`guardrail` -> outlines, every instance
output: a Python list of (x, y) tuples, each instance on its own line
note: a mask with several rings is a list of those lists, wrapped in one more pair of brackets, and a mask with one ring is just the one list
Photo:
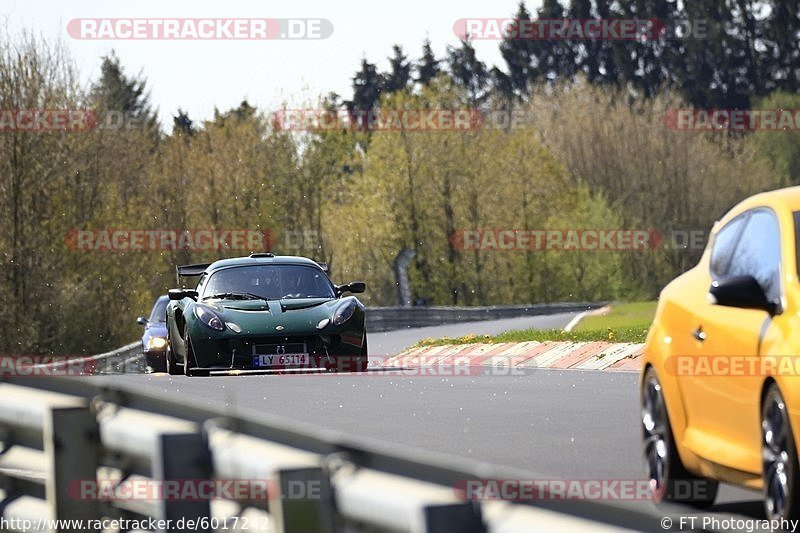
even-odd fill
[[(84, 531), (89, 520), (154, 519), (150, 527), (159, 531), (263, 530), (277, 532), (504, 532), (598, 528), (604, 524), (639, 529), (648, 515), (626, 508), (592, 501), (520, 503), (464, 499), (454, 488), (467, 479), (519, 479), (521, 473), (375, 442), (365, 442), (333, 431), (311, 429), (265, 415), (255, 419), (172, 401), (111, 385), (114, 377), (79, 378), (7, 377), (0, 384), (0, 483), (3, 493), (0, 515), (7, 528), (19, 531), (48, 528), (48, 519), (83, 520), (82, 525), (61, 523), (50, 528), (59, 532)], [(218, 483), (233, 480), (245, 481), (250, 489), (261, 483), (265, 490), (258, 499), (250, 492), (217, 498), (166, 497), (166, 483), (196, 483), (214, 480)], [(160, 487), (161, 497), (130, 498), (130, 487)], [(83, 489), (105, 484), (113, 488), (104, 498)]]
[(598, 308), (607, 304), (604, 302), (572, 302), (505, 306), (457, 307), (436, 306), (394, 307), (368, 307), (366, 315), (366, 326), (368, 332), (378, 332), (409, 328), (413, 328), (471, 321), (493, 320), (560, 313), (580, 312)]
[(142, 341), (137, 341), (111, 351), (91, 356), (77, 357), (70, 356), (50, 363), (33, 365), (33, 369), (51, 369), (56, 372), (70, 366), (74, 367), (78, 365), (85, 370), (87, 375), (102, 374), (131, 373), (141, 373), (145, 370), (142, 358)]

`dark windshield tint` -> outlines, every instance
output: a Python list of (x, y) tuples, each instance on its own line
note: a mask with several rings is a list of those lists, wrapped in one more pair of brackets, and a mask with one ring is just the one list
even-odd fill
[(149, 320), (151, 322), (166, 323), (166, 311), (167, 305), (169, 301), (168, 297), (162, 296), (156, 302), (151, 312)]
[(295, 265), (259, 265), (229, 268), (213, 273), (209, 278), (202, 289), (202, 298), (228, 293), (249, 294), (269, 300), (287, 298), (335, 298), (333, 288), (326, 275), (320, 270), (311, 266)]

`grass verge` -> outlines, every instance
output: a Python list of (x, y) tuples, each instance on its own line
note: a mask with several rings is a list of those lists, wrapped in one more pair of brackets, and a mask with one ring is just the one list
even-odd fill
[(450, 344), (497, 343), (539, 341), (565, 341), (586, 342), (601, 341), (610, 342), (643, 343), (655, 312), (656, 301), (611, 304), (611, 309), (606, 315), (590, 316), (585, 317), (571, 333), (556, 329), (546, 330), (534, 329), (506, 331), (497, 335), (479, 335), (471, 334), (455, 338), (445, 337), (436, 339), (430, 338), (419, 341), (416, 346), (436, 346)]
[(574, 331), (587, 331), (627, 329), (648, 329), (653, 319), (657, 303), (656, 301), (646, 301), (642, 302), (635, 302), (611, 304), (611, 308), (608, 313), (601, 315), (590, 315), (583, 318)]

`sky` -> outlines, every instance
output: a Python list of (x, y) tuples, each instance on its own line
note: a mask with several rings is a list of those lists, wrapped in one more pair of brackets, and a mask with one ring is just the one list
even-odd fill
[[(265, 111), (277, 109), (284, 103), (298, 108), (333, 90), (347, 99), (352, 95), (351, 81), (363, 57), (377, 64), (380, 70), (387, 70), (393, 44), (401, 44), (409, 58), (419, 58), (424, 38), (430, 38), (436, 57), (443, 57), (447, 46), (459, 44), (452, 25), (459, 18), (503, 18), (513, 16), (519, 0), (405, 0), (398, 2), (355, 0), (298, 0), (294, 2), (279, 2), (264, 0), (226, 0), (222, 3), (203, 0), (140, 0), (121, 2), (102, 0), (2, 0), (0, 11), (12, 38), (23, 30), (32, 31), (50, 41), (61, 41), (72, 54), (85, 85), (99, 76), (101, 57), (114, 49), (128, 75), (140, 74), (146, 78), (152, 103), (158, 110), (161, 124), (168, 125), (180, 106), (195, 121), (212, 118), (215, 107), (223, 111), (236, 106), (245, 99)], [(327, 39), (304, 40), (202, 41), (172, 40), (86, 40), (73, 38), (66, 28), (70, 20), (78, 18), (171, 18), (176, 17), (273, 18), (318, 18), (330, 20), (334, 33)], [(478, 57), (489, 65), (503, 65), (497, 42), (488, 40), (475, 42)], [(540, 1), (528, 1), (529, 9), (538, 7)]]

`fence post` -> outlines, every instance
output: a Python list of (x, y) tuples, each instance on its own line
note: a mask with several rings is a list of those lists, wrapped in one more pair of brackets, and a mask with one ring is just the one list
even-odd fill
[(282, 533), (301, 533), (313, 531), (317, 533), (333, 533), (334, 526), (333, 502), (329, 479), (323, 473), (323, 469), (318, 467), (280, 469), (274, 473), (281, 493), (269, 495), (269, 512), (275, 522), (275, 531)]
[[(201, 434), (163, 434), (159, 436), (156, 453), (154, 457), (152, 478), (163, 482), (195, 483), (199, 480), (212, 480), (210, 454), (206, 443)], [(169, 495), (161, 498), (161, 519), (167, 520), (169, 527), (166, 531), (211, 531), (210, 520), (210, 503), (208, 499), (183, 500)], [(194, 521), (191, 527), (188, 521)]]
[[(44, 450), (47, 462), (47, 478), (45, 488), (46, 498), (53, 518), (69, 520), (87, 520), (100, 518), (99, 505), (96, 495), (96, 484), (98, 460), (98, 424), (88, 406), (76, 406), (74, 407), (53, 407), (46, 418), (43, 430), (43, 438)], [(90, 493), (88, 499), (81, 499), (81, 489), (84, 482), (89, 482)], [(79, 528), (68, 529), (62, 521), (58, 533), (73, 531)]]

